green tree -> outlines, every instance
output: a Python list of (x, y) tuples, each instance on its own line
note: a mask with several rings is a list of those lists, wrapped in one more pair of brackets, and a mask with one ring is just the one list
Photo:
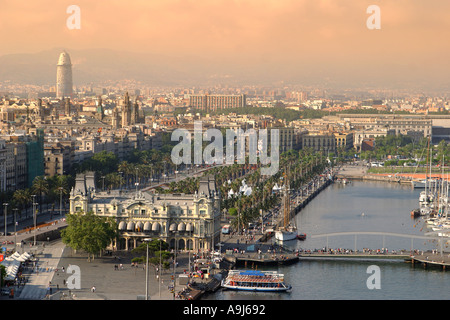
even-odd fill
[(88, 259), (90, 262), (90, 255), (98, 254), (108, 246), (112, 241), (118, 237), (117, 224), (115, 220), (110, 217), (101, 217), (96, 215), (91, 211), (86, 213), (80, 212), (66, 215), (66, 220), (68, 225), (61, 233), (63, 243), (75, 250), (82, 250), (88, 253)]
[[(148, 243), (149, 255), (149, 263), (156, 266), (161, 263), (166, 270), (169, 266), (169, 262), (167, 260), (173, 257), (173, 254), (167, 251), (169, 246), (164, 240), (154, 239)], [(142, 256), (136, 257), (132, 259), (132, 262), (141, 263), (146, 263), (146, 257), (147, 243), (143, 242), (137, 247), (132, 250), (132, 253), (144, 254)], [(159, 260), (161, 256), (161, 261)]]
[(3, 287), (4, 285), (4, 280), (7, 274), (6, 269), (6, 267), (2, 265), (0, 265), (0, 286)]

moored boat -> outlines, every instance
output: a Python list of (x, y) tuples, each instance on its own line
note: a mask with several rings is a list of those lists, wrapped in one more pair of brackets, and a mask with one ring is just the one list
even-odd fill
[(298, 232), (295, 223), (295, 218), (294, 221), (294, 225), (291, 225), (289, 221), (290, 221), (292, 213), (290, 206), (290, 199), (289, 180), (288, 175), (285, 174), (285, 180), (283, 202), (284, 218), (284, 222), (283, 226), (278, 228), (275, 233), (275, 239), (280, 242), (288, 241), (297, 239)]
[(411, 216), (414, 217), (416, 217), (420, 215), (421, 213), (420, 209), (413, 209), (411, 212)]
[(298, 233), (297, 234), (297, 229), (293, 226), (288, 226), (288, 227), (278, 230), (275, 233), (275, 239), (279, 241), (287, 241), (297, 239)]
[(222, 282), (222, 286), (225, 288), (235, 290), (253, 291), (270, 292), (281, 292), (291, 290), (293, 286), (287, 285), (284, 281), (284, 275), (280, 274), (275, 271), (240, 270), (230, 270), (227, 277)]
[(427, 181), (425, 180), (412, 180), (411, 183), (414, 189), (415, 188), (425, 188), (426, 186)]
[(300, 233), (302, 234), (298, 234), (297, 237), (298, 240), (305, 240), (306, 238), (306, 234), (304, 233)]

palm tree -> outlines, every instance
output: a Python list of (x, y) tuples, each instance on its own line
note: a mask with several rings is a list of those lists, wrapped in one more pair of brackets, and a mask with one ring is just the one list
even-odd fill
[(38, 194), (39, 196), (39, 207), (41, 213), (42, 211), (42, 201), (43, 195), (48, 193), (49, 189), (48, 182), (44, 176), (37, 176), (33, 181), (31, 189), (34, 194)]
[(105, 176), (106, 184), (109, 189), (113, 189), (118, 188), (123, 184), (124, 180), (122, 176), (118, 173), (116, 172), (112, 172), (114, 173), (110, 173)]
[(119, 165), (118, 168), (118, 172), (122, 172), (124, 176), (127, 188), (129, 185), (129, 177), (135, 173), (133, 172), (132, 171), (132, 166), (130, 163), (126, 161), (122, 161)]
[[(29, 209), (28, 208), (28, 204), (29, 204), (31, 200), (31, 196), (30, 189), (26, 188), (28, 189), (18, 189), (14, 191), (13, 198), (14, 202), (19, 206), (20, 212), (20, 218), (22, 213), (23, 208)], [(27, 213), (28, 209), (26, 212), (27, 217)]]

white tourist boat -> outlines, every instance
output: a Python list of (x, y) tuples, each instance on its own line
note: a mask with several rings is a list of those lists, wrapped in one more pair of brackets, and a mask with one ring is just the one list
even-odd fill
[(230, 270), (227, 277), (222, 282), (222, 287), (229, 289), (236, 290), (250, 291), (273, 292), (281, 292), (291, 290), (293, 286), (287, 285), (284, 281), (284, 275), (280, 274), (275, 271), (242, 270)]

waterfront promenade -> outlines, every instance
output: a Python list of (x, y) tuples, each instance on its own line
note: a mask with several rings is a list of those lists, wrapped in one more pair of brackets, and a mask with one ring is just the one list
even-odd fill
[[(356, 163), (348, 163), (344, 165), (340, 168), (336, 174), (336, 179), (347, 179), (380, 181), (410, 184), (412, 180), (419, 180), (427, 178), (425, 173), (400, 172), (392, 173), (368, 173), (368, 167), (361, 162)], [(439, 173), (433, 173), (431, 177), (438, 179), (447, 179), (447, 175)]]
[[(21, 300), (39, 300), (51, 298), (58, 300), (62, 299), (85, 300), (134, 300), (145, 297), (146, 288), (145, 286), (146, 272), (144, 263), (133, 267), (131, 263), (132, 254), (124, 252), (116, 253), (110, 256), (97, 257), (89, 262), (85, 253), (76, 253), (71, 249), (65, 246), (61, 241), (57, 240), (40, 248), (36, 267), (29, 268), (23, 273), (28, 279), (27, 283), (19, 288), (13, 286), (15, 294), (13, 298)], [(150, 264), (148, 281), (149, 299), (154, 300), (170, 300), (174, 299), (173, 293), (169, 291), (169, 287), (172, 283), (172, 270), (163, 270), (161, 278), (161, 285), (157, 274), (156, 269)], [(70, 265), (80, 267), (80, 288), (71, 290), (66, 287), (71, 275), (67, 270)], [(187, 269), (188, 261), (187, 254), (182, 254), (177, 258), (178, 264), (176, 271), (177, 277)], [(176, 292), (182, 290), (185, 286), (176, 285)], [(2, 300), (10, 298), (2, 296)]]
[[(10, 234), (6, 239), (11, 242), (17, 239), (17, 249), (19, 253), (27, 252), (35, 255), (37, 261), (35, 268), (32, 264), (22, 272), (27, 279), (26, 285), (20, 287), (14, 286), (14, 299), (27, 300), (42, 300), (49, 294), (55, 299), (60, 299), (62, 294), (69, 296), (69, 291), (64, 283), (71, 275), (61, 271), (64, 266), (66, 272), (69, 265), (80, 266), (81, 288), (70, 292), (74, 299), (85, 300), (109, 299), (114, 300), (136, 300), (138, 296), (145, 296), (145, 271), (142, 264), (136, 268), (131, 266), (131, 253), (119, 252), (112, 256), (97, 257), (88, 263), (86, 253), (76, 253), (71, 249), (65, 246), (60, 239), (52, 241), (37, 241), (37, 245), (33, 245), (34, 231), (33, 231), (17, 233), (17, 237)], [(163, 271), (161, 279), (161, 296), (159, 288), (159, 281), (156, 277), (155, 268), (149, 267), (149, 295), (151, 299), (160, 299), (168, 300), (173, 299), (173, 295), (167, 288), (171, 282), (172, 271)], [(53, 231), (66, 225), (64, 218), (54, 220), (47, 226), (37, 229), (36, 233), (38, 240), (45, 233)], [(183, 268), (187, 269), (187, 254), (182, 254), (177, 260), (179, 264), (176, 274), (183, 273)], [(16, 246), (12, 243), (7, 245), (3, 244), (8, 250), (13, 251)], [(114, 266), (122, 264), (121, 270), (115, 270)], [(1, 301), (10, 298), (7, 296), (0, 296)], [(94, 293), (91, 289), (94, 285), (96, 289)], [(181, 285), (175, 289), (182, 289)]]

